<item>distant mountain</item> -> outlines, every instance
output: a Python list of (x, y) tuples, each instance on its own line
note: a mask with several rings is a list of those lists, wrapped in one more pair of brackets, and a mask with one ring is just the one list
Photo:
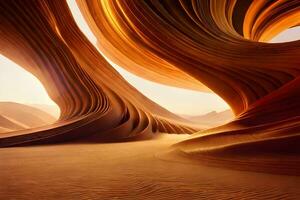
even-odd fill
[(37, 104), (31, 104), (28, 106), (31, 106), (39, 109), (51, 115), (57, 119), (58, 119), (60, 114), (60, 110), (58, 106), (53, 105)]
[(30, 128), (38, 127), (54, 123), (57, 119), (55, 118), (49, 114), (37, 108), (22, 104), (11, 102), (0, 102), (0, 133), (20, 130)]
[(234, 116), (231, 110), (224, 110), (226, 111), (219, 112), (213, 111), (203, 115), (197, 116), (186, 116), (188, 115), (182, 116), (185, 118), (193, 122), (195, 122), (199, 124), (200, 125), (207, 127), (207, 128), (221, 125), (232, 120), (234, 117)]
[(3, 132), (9, 132), (15, 130), (19, 130), (28, 128), (24, 125), (20, 124), (16, 122), (14, 122), (5, 117), (1, 115), (0, 116), (0, 133)]

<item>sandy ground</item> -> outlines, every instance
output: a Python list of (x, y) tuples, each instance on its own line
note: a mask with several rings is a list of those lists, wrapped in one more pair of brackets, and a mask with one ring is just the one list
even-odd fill
[(183, 160), (173, 159), (169, 156), (165, 157), (164, 153), (171, 145), (187, 136), (173, 136), (167, 135), (153, 140), (132, 142), (95, 144), (71, 144), (12, 148), (0, 149), (0, 199), (120, 199), (216, 199), (220, 200), (225, 199), (300, 199), (300, 177), (292, 176), (286, 176), (240, 171), (203, 166), (199, 163), (195, 164)]

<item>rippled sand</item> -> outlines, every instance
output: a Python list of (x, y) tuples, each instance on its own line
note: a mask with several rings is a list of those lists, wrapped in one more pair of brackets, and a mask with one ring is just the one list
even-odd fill
[(153, 140), (118, 143), (92, 144), (71, 144), (44, 146), (23, 147), (0, 149), (0, 199), (174, 199), (282, 199), (300, 199), (300, 177), (267, 174), (208, 167), (200, 164), (196, 164), (168, 156), (164, 154), (170, 145), (186, 137), (186, 136), (165, 135)]

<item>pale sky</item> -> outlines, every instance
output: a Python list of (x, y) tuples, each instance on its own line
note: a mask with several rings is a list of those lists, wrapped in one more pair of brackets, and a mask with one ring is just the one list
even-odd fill
[(296, 27), (290, 28), (280, 33), (269, 41), (269, 43), (278, 43), (287, 42), (291, 41), (300, 40), (300, 26)]
[[(196, 115), (200, 115), (212, 111), (222, 111), (227, 109), (230, 107), (219, 97), (212, 93), (199, 92), (183, 89), (167, 86), (146, 80), (132, 74), (108, 60), (112, 65), (129, 83), (135, 87), (146, 96), (160, 105), (177, 114)], [(53, 105), (54, 103), (48, 96), (44, 88), (38, 79), (22, 68), (0, 54), (0, 101), (11, 101), (28, 104), (42, 104)], [(81, 30), (94, 45), (96, 44), (97, 40), (89, 28), (80, 12), (75, 0), (68, 0), (68, 3), (76, 21)], [(281, 33), (270, 41), (271, 42), (276, 43), (296, 40), (300, 39), (300, 28), (296, 27), (287, 30)]]
[(0, 101), (11, 101), (19, 103), (28, 104), (39, 104), (56, 105), (49, 97), (45, 89), (41, 83), (37, 78), (27, 71), (12, 61), (0, 54)]

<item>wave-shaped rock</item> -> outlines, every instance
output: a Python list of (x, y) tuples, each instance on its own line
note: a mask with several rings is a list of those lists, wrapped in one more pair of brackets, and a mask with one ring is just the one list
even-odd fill
[(19, 132), (7, 137), (1, 137), (0, 146), (7, 146), (25, 144), (59, 142), (88, 137), (95, 134), (101, 138), (114, 140), (141, 137), (158, 132), (181, 133), (191, 133), (198, 129), (197, 125), (191, 123), (167, 111), (145, 97), (123, 79), (109, 64), (86, 38), (77, 26), (66, 3), (61, 1), (28, 1), (25, 8), (24, 1), (0, 2), (1, 34), (0, 48), (1, 53), (14, 61), (37, 77), (44, 85), (49, 95), (60, 108), (61, 113), (58, 121), (52, 125), (34, 130)]
[[(177, 150), (193, 156), (208, 153), (214, 157), (220, 159), (225, 152), (228, 157), (240, 156), (238, 160), (248, 160), (250, 155), (264, 155), (281, 169), (288, 168), (299, 169), (299, 159), (295, 158), (299, 151), (299, 109), (300, 41), (274, 44), (265, 43), (281, 31), (299, 24), (299, 2), (295, 0), (287, 1), (232, 1), (228, 0), (180, 1), (136, 1), (128, 0), (116, 1), (78, 0), (78, 5), (97, 39), (100, 51), (112, 61), (138, 75), (153, 81), (180, 87), (203, 91), (213, 91), (228, 103), (236, 116), (234, 120), (224, 125), (194, 134), (191, 138), (176, 145)], [(0, 139), (0, 146), (40, 143), (57, 142), (92, 136), (101, 139), (134, 139), (158, 132), (181, 133), (192, 133), (200, 127), (169, 112), (148, 99), (127, 83), (109, 64), (78, 28), (65, 1), (56, 0), (32, 1), (16, 1), (0, 1), (0, 52), (20, 65), (40, 79), (49, 95), (60, 108), (61, 116), (57, 123), (37, 130), (32, 130)], [(286, 162), (278, 163), (278, 158), (283, 155)], [(266, 159), (258, 159), (256, 163), (264, 164)]]

